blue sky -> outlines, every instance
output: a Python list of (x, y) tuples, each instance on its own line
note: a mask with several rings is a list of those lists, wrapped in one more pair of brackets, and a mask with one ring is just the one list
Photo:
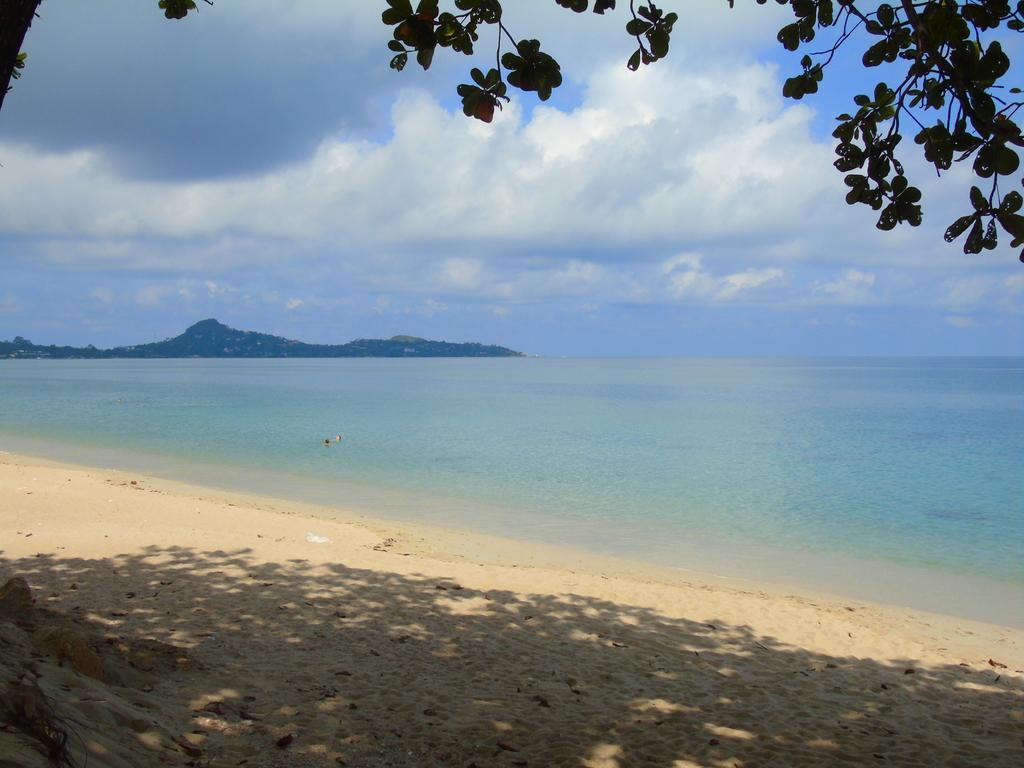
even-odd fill
[(915, 160), (907, 163), (925, 194), (925, 224), (918, 229), (876, 233), (871, 210), (845, 206), (841, 175), (832, 168), (831, 118), (879, 78), (860, 69), (854, 49), (828, 73), (822, 96), (797, 103), (781, 99), (781, 83), (798, 65), (774, 39), (789, 10), (768, 5), (729, 9), (723, 0), (689, 1), (669, 59), (633, 74), (623, 67), (630, 50), (622, 14), (577, 16), (547, 0), (508, 3), (508, 20), (517, 36), (539, 37), (561, 62), (568, 82), (546, 105), (520, 93), (490, 127), (462, 117), (454, 90), (472, 64), (488, 66), (484, 42), (475, 61), (440, 54), (431, 71), (391, 72), (378, 2), (310, 0), (283, 7), (272, 0), (222, 0), (181, 22), (165, 21), (153, 2), (46, 0), (25, 44), (30, 64), (0, 114), (0, 337), (106, 346), (170, 337), (200, 318), (216, 317), (232, 325), (323, 343), (404, 333), (453, 340), (480, 340), (547, 355), (716, 354), (1024, 354), (1024, 268), (1006, 242), (996, 252), (967, 257), (941, 235), (963, 206), (970, 175), (957, 170), (938, 180)]

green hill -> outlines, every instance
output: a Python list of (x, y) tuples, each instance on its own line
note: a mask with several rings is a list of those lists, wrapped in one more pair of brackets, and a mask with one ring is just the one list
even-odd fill
[(0, 341), (0, 358), (46, 358), (55, 359), (78, 358), (94, 359), (111, 358), (286, 358), (393, 357), (506, 357), (523, 356), (520, 352), (494, 345), (433, 341), (411, 336), (395, 336), (390, 339), (358, 339), (346, 344), (334, 345), (309, 344), (268, 334), (231, 328), (214, 319), (207, 319), (194, 324), (177, 337), (158, 342), (107, 349), (92, 347), (48, 346), (36, 345), (20, 336), (11, 341)]

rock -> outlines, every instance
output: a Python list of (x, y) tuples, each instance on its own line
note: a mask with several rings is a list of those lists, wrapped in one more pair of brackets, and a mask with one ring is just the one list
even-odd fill
[(0, 617), (16, 622), (24, 622), (29, 619), (34, 601), (28, 583), (20, 577), (13, 577), (0, 587)]
[(66, 627), (51, 627), (38, 630), (32, 637), (36, 646), (47, 653), (57, 657), (59, 662), (68, 661), (74, 670), (80, 674), (99, 680), (103, 680), (103, 672), (102, 663), (98, 655), (89, 645), (83, 636), (74, 630)]

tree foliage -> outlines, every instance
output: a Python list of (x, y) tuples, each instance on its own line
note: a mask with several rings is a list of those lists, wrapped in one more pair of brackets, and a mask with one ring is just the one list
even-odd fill
[[(945, 238), (949, 243), (967, 233), (962, 250), (970, 255), (996, 247), (1000, 228), (1010, 235), (1012, 247), (1024, 245), (1023, 199), (1019, 191), (1002, 189), (1019, 168), (1019, 152), (1024, 143), (1015, 117), (1022, 104), (1020, 90), (1003, 82), (1011, 63), (997, 35), (1024, 30), (1024, 0), (903, 0), (866, 7), (857, 0), (774, 0), (791, 8), (795, 19), (778, 30), (777, 39), (786, 50), (796, 52), (825, 36), (827, 43), (802, 55), (799, 71), (784, 82), (783, 96), (796, 100), (818, 92), (827, 69), (843, 46), (860, 46), (863, 67), (880, 69), (885, 76), (870, 93), (853, 95), (853, 110), (838, 116), (834, 167), (845, 175), (848, 204), (863, 204), (879, 212), (876, 227), (888, 231), (901, 224), (921, 225), (921, 191), (910, 183), (900, 156), (905, 130), (939, 175), (959, 162), (969, 162), (978, 182), (969, 189), (970, 210), (947, 227)], [(440, 0), (388, 0), (381, 20), (393, 28), (391, 67), (402, 70), (411, 54), (425, 70), (439, 47), (471, 55), (484, 27), (495, 27), (497, 66), (485, 74), (474, 68), (471, 82), (457, 86), (467, 115), (489, 122), (507, 97), (507, 86), (537, 93), (545, 101), (562, 80), (559, 64), (532, 39), (516, 39), (505, 25), (501, 0), (453, 0), (450, 9), (442, 10)], [(667, 56), (678, 15), (649, 0), (630, 0), (624, 30), (636, 46), (625, 62), (630, 70), (654, 63)], [(559, 5), (577, 13), (615, 11), (616, 0), (554, 0)]]
[[(794, 75), (784, 80), (783, 96), (796, 100), (817, 93), (839, 50), (855, 46), (865, 68), (878, 69), (881, 78), (870, 93), (853, 95), (851, 110), (837, 117), (834, 167), (844, 175), (848, 204), (863, 204), (878, 212), (877, 228), (888, 231), (902, 224), (921, 225), (921, 191), (910, 182), (900, 156), (912, 150), (909, 137), (940, 176), (956, 163), (969, 163), (975, 179), (968, 193), (969, 209), (948, 226), (944, 237), (949, 243), (965, 235), (962, 250), (969, 255), (996, 248), (1000, 229), (1010, 236), (1012, 248), (1024, 245), (1024, 199), (1019, 191), (1005, 189), (1017, 174), (1024, 140), (1015, 115), (1022, 106), (1021, 89), (1005, 81), (1012, 65), (999, 37), (1024, 31), (1024, 0), (894, 0), (895, 4), (842, 0), (773, 0), (792, 9), (793, 20), (778, 30), (777, 41), (791, 53), (807, 48)], [(456, 86), (466, 115), (489, 123), (508, 98), (509, 86), (547, 100), (563, 80), (560, 64), (536, 39), (515, 37), (506, 24), (502, 0), (415, 0), (383, 0), (382, 23), (392, 28), (390, 67), (401, 72), (412, 56), (422, 68), (429, 69), (439, 48), (472, 57), (485, 32), (494, 51), (494, 67), (470, 69), (469, 81)], [(624, 30), (633, 47), (624, 63), (633, 71), (667, 57), (679, 13), (665, 10), (659, 3), (678, 4), (678, 0), (553, 0), (558, 5), (576, 13), (615, 11), (617, 5), (628, 6)], [(196, 0), (158, 0), (166, 18), (181, 19), (197, 9)], [(24, 57), (9, 66), (23, 67)]]

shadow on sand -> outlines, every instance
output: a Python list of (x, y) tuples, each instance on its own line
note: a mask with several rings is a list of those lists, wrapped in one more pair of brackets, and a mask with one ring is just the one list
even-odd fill
[[(154, 746), (152, 765), (496, 766), (729, 767), (865, 765), (966, 766), (1024, 765), (1024, 685), (1008, 670), (921, 666), (913, 661), (829, 657), (757, 635), (750, 627), (669, 619), (649, 610), (579, 596), (523, 595), (500, 591), (478, 592), (448, 581), (303, 562), (257, 563), (246, 550), (232, 552), (150, 547), (144, 554), (94, 560), (40, 556), (18, 560), (0, 558), (0, 580), (19, 575), (32, 584), (38, 603), (67, 615), (89, 631), (107, 664), (113, 649), (149, 639), (186, 649), (187, 664), (150, 668), (149, 677), (108, 686), (112, 695), (147, 700), (154, 717), (195, 747), (190, 753), (168, 742)], [(82, 732), (104, 704), (69, 702), (64, 714)], [(112, 718), (104, 727), (109, 741), (141, 739), (139, 727)], [(89, 766), (118, 763), (93, 752)], [(78, 764), (82, 764), (81, 738), (70, 740)]]

